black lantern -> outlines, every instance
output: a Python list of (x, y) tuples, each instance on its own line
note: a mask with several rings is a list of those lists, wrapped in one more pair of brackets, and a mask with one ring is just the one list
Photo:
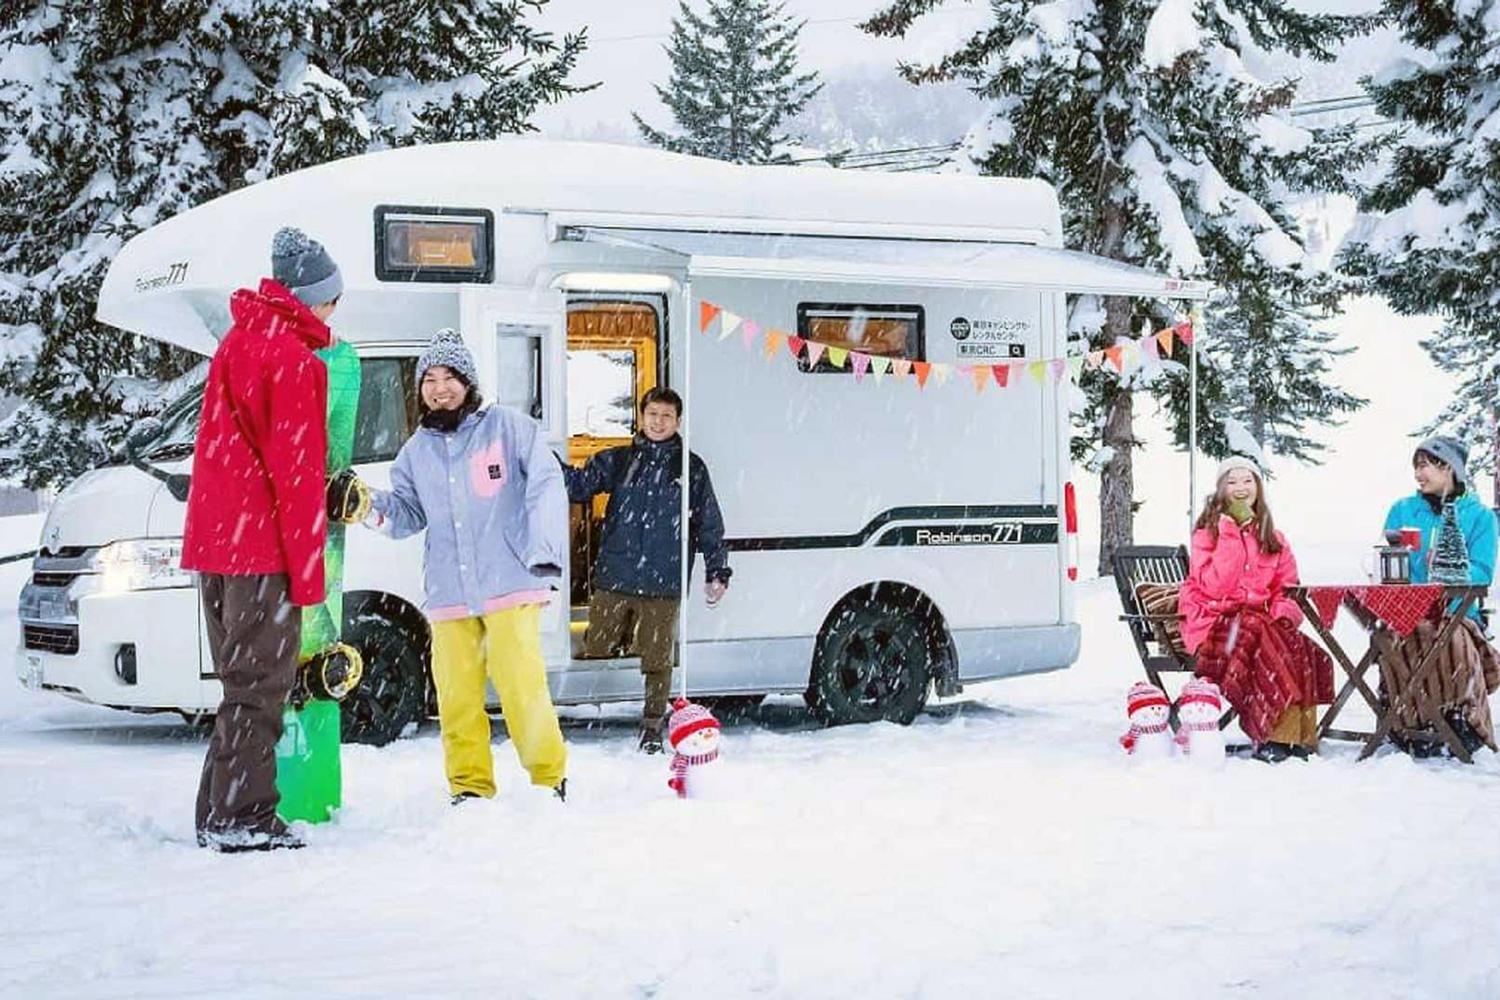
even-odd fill
[(1399, 529), (1385, 532), (1386, 545), (1377, 547), (1380, 569), (1380, 581), (1385, 584), (1403, 584), (1410, 583), (1410, 550), (1403, 542), (1402, 535)]

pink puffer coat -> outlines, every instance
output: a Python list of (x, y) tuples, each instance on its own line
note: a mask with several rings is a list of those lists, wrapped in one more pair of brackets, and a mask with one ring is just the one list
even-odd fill
[(1304, 616), (1285, 590), (1299, 582), (1296, 561), (1284, 536), (1278, 531), (1275, 536), (1281, 545), (1280, 553), (1262, 553), (1254, 522), (1242, 529), (1228, 515), (1220, 517), (1217, 541), (1209, 530), (1203, 527), (1193, 533), (1189, 574), (1180, 591), (1179, 610), (1184, 616), (1181, 633), (1188, 652), (1196, 651), (1220, 616), (1246, 606), (1259, 608), (1300, 626)]

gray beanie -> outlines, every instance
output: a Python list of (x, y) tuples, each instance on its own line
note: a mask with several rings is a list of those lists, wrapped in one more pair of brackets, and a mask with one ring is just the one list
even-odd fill
[(1455, 437), (1444, 435), (1436, 435), (1428, 438), (1419, 444), (1414, 454), (1424, 452), (1452, 468), (1456, 483), (1467, 487), (1467, 476), (1466, 465), (1469, 448)]
[(472, 354), (464, 343), (460, 334), (451, 328), (445, 328), (438, 331), (426, 349), (418, 358), (416, 369), (416, 378), (419, 383), (428, 369), (435, 366), (446, 366), (472, 387), (478, 384), (478, 371)]
[(273, 278), (288, 289), (305, 305), (316, 306), (333, 301), (342, 294), (344, 287), (339, 269), (322, 245), (295, 227), (285, 227), (277, 231), (273, 239), (271, 257)]

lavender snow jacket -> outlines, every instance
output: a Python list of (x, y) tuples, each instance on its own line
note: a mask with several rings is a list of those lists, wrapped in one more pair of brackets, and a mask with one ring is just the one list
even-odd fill
[(470, 617), (525, 603), (545, 601), (558, 586), (567, 547), (568, 502), (561, 470), (535, 421), (509, 408), (494, 406), (468, 416), (452, 434), (420, 427), (401, 449), (391, 470), (391, 491), (372, 490), (372, 507), (384, 521), (381, 528), (397, 539), (425, 529), (424, 580), (428, 616), (434, 620)]

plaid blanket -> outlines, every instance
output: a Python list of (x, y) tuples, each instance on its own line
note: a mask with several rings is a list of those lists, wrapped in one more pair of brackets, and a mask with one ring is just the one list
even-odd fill
[(1288, 707), (1330, 703), (1333, 699), (1333, 673), (1331, 656), (1288, 621), (1272, 618), (1262, 610), (1247, 608), (1219, 617), (1197, 652), (1196, 673), (1216, 683), (1239, 713), (1244, 730), (1255, 743), (1262, 744)]

